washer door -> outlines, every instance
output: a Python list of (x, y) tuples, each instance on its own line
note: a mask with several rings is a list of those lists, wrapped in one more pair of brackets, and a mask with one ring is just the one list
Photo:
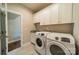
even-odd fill
[(39, 37), (41, 36), (37, 37), (35, 41), (36, 43), (35, 44), (35, 48), (38, 49), (43, 49), (45, 44), (44, 40), (45, 42), (45, 38), (43, 37)]
[(47, 54), (50, 55), (70, 55), (71, 54), (69, 50), (62, 44), (58, 42), (52, 41), (51, 43), (50, 41), (47, 47)]

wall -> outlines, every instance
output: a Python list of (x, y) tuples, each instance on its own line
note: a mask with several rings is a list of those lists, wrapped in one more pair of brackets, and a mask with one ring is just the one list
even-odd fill
[(34, 29), (33, 21), (32, 16), (32, 12), (31, 11), (20, 4), (15, 4), (11, 3), (13, 4), (8, 4), (8, 9), (21, 13), (22, 13), (23, 17), (22, 21), (23, 19), (23, 28), (22, 26), (23, 32), (23, 44), (25, 44), (29, 42), (30, 41), (30, 37), (31, 35), (30, 31)]
[(45, 25), (40, 25), (40, 23), (37, 23), (35, 24), (37, 31), (45, 31), (56, 32), (69, 33), (73, 34), (73, 28), (74, 24), (72, 23), (67, 23), (61, 24), (57, 24)]

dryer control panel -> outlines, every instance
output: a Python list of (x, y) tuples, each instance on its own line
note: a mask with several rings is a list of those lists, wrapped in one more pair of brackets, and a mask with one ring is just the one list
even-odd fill
[(61, 36), (61, 41), (65, 42), (70, 43), (70, 38), (62, 37)]

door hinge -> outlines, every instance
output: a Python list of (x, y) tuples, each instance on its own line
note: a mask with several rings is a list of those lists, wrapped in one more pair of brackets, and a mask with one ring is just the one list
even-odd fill
[(1, 12), (0, 15), (5, 16), (6, 16), (4, 12)]
[(6, 34), (6, 31), (1, 31), (1, 34)]

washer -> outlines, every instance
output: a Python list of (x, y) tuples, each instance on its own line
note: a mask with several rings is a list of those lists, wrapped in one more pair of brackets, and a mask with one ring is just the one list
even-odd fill
[(33, 46), (34, 44), (34, 50), (40, 55), (45, 55), (46, 54), (45, 51), (45, 45), (46, 43), (45, 42), (47, 38), (47, 35), (51, 32), (36, 32), (35, 36), (33, 37), (35, 38), (34, 41)]
[(46, 54), (49, 55), (75, 55), (75, 41), (72, 35), (71, 34), (59, 33), (50, 33), (52, 34), (48, 34), (47, 39), (48, 37), (46, 47)]

